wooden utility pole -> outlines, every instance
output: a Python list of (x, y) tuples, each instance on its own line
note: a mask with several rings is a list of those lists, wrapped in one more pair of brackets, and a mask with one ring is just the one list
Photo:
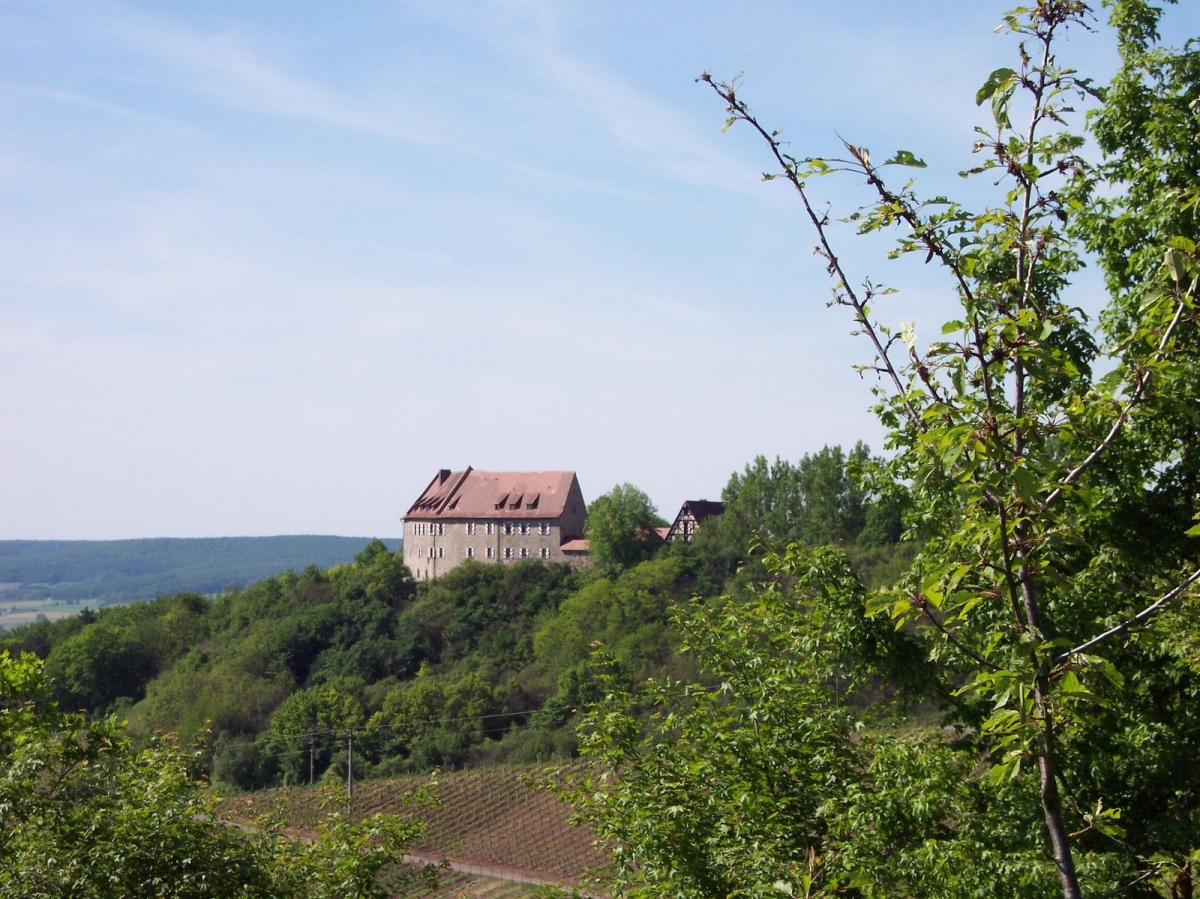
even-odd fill
[(348, 732), (348, 755), (347, 782), (348, 798), (353, 800), (353, 730)]

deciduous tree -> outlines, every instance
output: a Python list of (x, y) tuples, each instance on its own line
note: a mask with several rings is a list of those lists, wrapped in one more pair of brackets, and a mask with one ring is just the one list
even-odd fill
[(624, 482), (596, 499), (589, 505), (585, 533), (589, 541), (591, 555), (597, 566), (610, 570), (627, 569), (652, 556), (661, 541), (656, 539), (654, 529), (665, 524), (649, 496), (633, 485)]
[(50, 697), (39, 660), (31, 654), (16, 658), (0, 651), (0, 894), (28, 899), (151, 899), (245, 896), (266, 899), (331, 899), (336, 896), (383, 899), (411, 887), (427, 873), (401, 864), (406, 847), (422, 833), (419, 823), (397, 816), (381, 816), (353, 825), (335, 816), (312, 842), (282, 836), (270, 826), (246, 831), (220, 822), (211, 798), (194, 779), (196, 758), (168, 738), (143, 751), (135, 750), (115, 717), (89, 719), (80, 714), (61, 712)]
[[(1179, 51), (1155, 43), (1159, 11), (1143, 0), (1111, 0), (1124, 65), (1107, 91), (1057, 61), (1063, 32), (1086, 25), (1090, 10), (1078, 0), (1042, 0), (1006, 16), (1002, 29), (1018, 38), (1017, 64), (993, 72), (976, 96), (993, 114), (975, 142), (981, 161), (969, 172), (1000, 187), (997, 204), (976, 212), (944, 197), (919, 199), (912, 181), (894, 186), (890, 170), (925, 166), (910, 150), (881, 157), (848, 142), (838, 157), (797, 157), (747, 106), (736, 85), (701, 77), (726, 103), (729, 125), (743, 123), (765, 142), (781, 178), (800, 201), (834, 284), (834, 304), (849, 311), (874, 356), (865, 369), (880, 376), (877, 411), (889, 431), (892, 475), (911, 486), (912, 522), (927, 540), (904, 582), (865, 600), (864, 612), (886, 614), (921, 646), (930, 690), (946, 691), (947, 729), (889, 736), (878, 719), (857, 739), (841, 712), (833, 674), (864, 653), (828, 655), (828, 598), (852, 586), (830, 576), (830, 563), (794, 552), (777, 560), (767, 598), (794, 579), (811, 617), (782, 623), (789, 636), (779, 643), (734, 608), (725, 619), (693, 627), (695, 643), (724, 678), (720, 692), (689, 690), (694, 701), (668, 713), (641, 738), (634, 718), (603, 706), (594, 720), (594, 749), (611, 764), (618, 788), (592, 793), (634, 863), (624, 872), (654, 895), (726, 896), (730, 891), (882, 895), (1107, 895), (1154, 890), (1191, 897), (1200, 842), (1200, 781), (1180, 753), (1200, 740), (1194, 606), (1200, 551), (1195, 540), (1197, 402), (1196, 211), (1200, 190), (1200, 58), (1194, 41)], [(895, 231), (898, 255), (917, 254), (943, 270), (958, 314), (929, 334), (911, 324), (890, 328), (876, 314), (889, 290), (847, 271), (824, 209), (810, 197), (813, 177), (844, 171), (865, 183), (871, 199), (850, 217), (862, 232)], [(1098, 328), (1068, 297), (1067, 286), (1082, 264), (1080, 239), (1099, 253), (1111, 294)], [(1085, 140), (1068, 127), (1074, 103), (1100, 103), (1091, 125), (1107, 158), (1094, 167), (1081, 156)], [(675, 783), (673, 807), (636, 776), (643, 757)], [(819, 680), (789, 663), (814, 647)], [(743, 671), (762, 671), (773, 686), (767, 695)], [(625, 824), (656, 804), (660, 820)], [(668, 734), (700, 735), (671, 750)]]

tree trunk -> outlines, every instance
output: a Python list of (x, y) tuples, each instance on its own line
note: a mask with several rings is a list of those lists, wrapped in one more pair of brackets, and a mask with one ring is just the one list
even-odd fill
[[(1041, 720), (1039, 766), (1041, 802), (1064, 899), (1081, 899), (1081, 892), (1071, 850), (1069, 833), (1063, 818), (1057, 773), (1057, 758), (1053, 718), (1049, 702), (1050, 683), (1048, 671), (1035, 656), (1033, 663), (1040, 668), (1034, 683), (1036, 711)], [(1022, 561), (1017, 573), (1027, 625), (1042, 634), (1042, 622), (1031, 570), (1026, 556), (1027, 528), (1019, 524), (1014, 530), (1017, 541), (1017, 555)]]
[(1052, 717), (1045, 700), (1049, 685), (1047, 676), (1042, 674), (1037, 677), (1035, 692), (1038, 708), (1043, 720), (1041, 738), (1042, 750), (1038, 760), (1040, 779), (1040, 794), (1043, 811), (1052, 846), (1053, 855), (1058, 871), (1064, 899), (1081, 899), (1081, 892), (1071, 850), (1069, 835), (1063, 817), (1057, 777), (1056, 756)]

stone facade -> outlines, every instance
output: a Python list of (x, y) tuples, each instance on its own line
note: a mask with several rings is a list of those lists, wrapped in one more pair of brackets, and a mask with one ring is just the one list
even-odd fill
[(510, 564), (527, 559), (578, 564), (577, 553), (564, 553), (563, 546), (581, 537), (586, 517), (586, 506), (574, 472), (479, 472), (468, 467), (465, 471), (440, 470), (404, 517), (404, 560), (419, 581), (439, 577), (469, 559), (481, 562)]

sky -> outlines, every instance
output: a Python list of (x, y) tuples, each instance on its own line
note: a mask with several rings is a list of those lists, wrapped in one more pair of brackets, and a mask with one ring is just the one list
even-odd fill
[[(576, 470), (587, 500), (625, 481), (643, 488), (669, 520), (684, 499), (717, 498), (732, 473), (760, 454), (794, 460), (827, 444), (883, 443), (870, 409), (872, 384), (853, 369), (871, 357), (843, 310), (826, 308), (831, 291), (798, 204), (781, 182), (763, 183), (766, 149), (743, 127), (722, 134), (723, 106), (695, 76), (743, 77), (740, 95), (802, 155), (836, 154), (840, 136), (880, 154), (904, 147), (929, 161), (916, 188), (983, 200), (988, 186), (956, 177), (972, 160), (973, 126), (987, 123), (973, 96), (991, 70), (1015, 61), (1015, 39), (993, 32), (1007, 6), (982, 0), (594, 3), (529, 0), (297, 3), (0, 1), (0, 539), (100, 539), (309, 533), (398, 536), (402, 515), (438, 469)], [(933, 329), (953, 315), (947, 280), (918, 261), (886, 262), (883, 240), (853, 240), (838, 234), (852, 271), (899, 287), (881, 317)], [(1103, 78), (1117, 62), (1111, 33), (1078, 31), (1060, 46), (1061, 61)], [(813, 184), (836, 218), (868, 199), (846, 178)], [(1166, 19), (1168, 37), (1200, 34), (1200, 5), (1187, 0)]]

